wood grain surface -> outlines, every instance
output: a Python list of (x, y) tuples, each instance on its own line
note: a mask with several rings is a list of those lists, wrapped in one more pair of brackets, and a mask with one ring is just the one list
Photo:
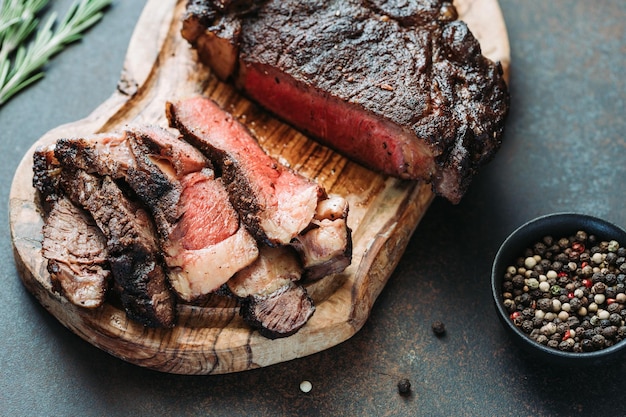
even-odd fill
[[(10, 194), (10, 226), (16, 264), (24, 285), (50, 313), (69, 329), (91, 344), (125, 361), (163, 372), (186, 374), (214, 374), (236, 372), (270, 365), (315, 353), (347, 340), (359, 330), (367, 319), (374, 303), (401, 257), (412, 234), (433, 198), (430, 185), (387, 178), (349, 161), (278, 121), (241, 96), (227, 84), (221, 83), (195, 59), (195, 53), (180, 36), (180, 20), (186, 0), (148, 0), (130, 43), (118, 89), (86, 118), (51, 130), (38, 140), (24, 157), (15, 174)], [(342, 194), (350, 203), (349, 224), (353, 231), (354, 253), (352, 265), (342, 274), (327, 277), (307, 287), (318, 308), (308, 323), (296, 334), (283, 339), (269, 340), (252, 331), (239, 317), (236, 302), (217, 296), (200, 305), (182, 304), (178, 305), (179, 323), (172, 329), (148, 329), (126, 318), (124, 311), (108, 303), (95, 310), (85, 310), (71, 304), (63, 297), (52, 291), (45, 261), (41, 256), (42, 222), (32, 182), (32, 157), (35, 147), (53, 142), (62, 137), (73, 137), (123, 129), (126, 124), (148, 123), (166, 126), (164, 102), (199, 93), (210, 97), (248, 126), (267, 152), (306, 176), (318, 181), (328, 192)], [(509, 47), (506, 29), (497, 0), (456, 0), (461, 20), (466, 21), (481, 43), (484, 54), (502, 63), (506, 73), (509, 67)]]

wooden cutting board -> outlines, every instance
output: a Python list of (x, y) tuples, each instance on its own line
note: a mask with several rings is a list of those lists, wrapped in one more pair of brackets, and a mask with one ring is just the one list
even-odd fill
[[(180, 36), (181, 18), (187, 0), (148, 0), (131, 40), (118, 89), (87, 118), (53, 129), (38, 140), (24, 157), (15, 174), (10, 194), (10, 226), (16, 264), (25, 287), (65, 326), (88, 342), (123, 360), (159, 371), (183, 374), (215, 374), (235, 372), (266, 366), (319, 352), (345, 341), (357, 332), (367, 319), (373, 304), (399, 261), (412, 234), (433, 198), (430, 187), (420, 182), (399, 181), (379, 175), (349, 161), (276, 120), (242, 97), (228, 85), (219, 82), (195, 58), (195, 53)], [(53, 142), (62, 137), (73, 137), (122, 129), (127, 123), (150, 123), (165, 126), (164, 102), (199, 93), (211, 97), (250, 128), (266, 151), (308, 177), (315, 179), (329, 192), (343, 195), (350, 203), (349, 224), (353, 231), (354, 247), (353, 263), (344, 273), (323, 279), (307, 288), (318, 308), (310, 321), (296, 334), (284, 339), (269, 340), (247, 327), (239, 316), (236, 303), (226, 298), (216, 297), (201, 305), (178, 305), (179, 323), (174, 329), (149, 329), (127, 319), (123, 311), (108, 303), (94, 311), (78, 308), (52, 291), (45, 261), (41, 256), (42, 222), (32, 185), (32, 154), (37, 146)], [(456, 5), (461, 19), (466, 21), (480, 42), (485, 55), (502, 63), (507, 72), (509, 67), (509, 47), (506, 29), (497, 0), (456, 0)]]

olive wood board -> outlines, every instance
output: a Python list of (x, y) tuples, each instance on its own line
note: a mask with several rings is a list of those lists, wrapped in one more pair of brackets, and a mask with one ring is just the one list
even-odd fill
[[(195, 53), (180, 35), (181, 19), (187, 0), (148, 0), (129, 43), (122, 74), (116, 91), (86, 118), (56, 128), (43, 135), (26, 153), (15, 174), (9, 196), (10, 227), (16, 265), (24, 285), (47, 310), (66, 327), (88, 342), (122, 360), (158, 371), (181, 374), (217, 374), (237, 372), (271, 365), (319, 352), (349, 339), (363, 326), (377, 297), (385, 285), (402, 255), (414, 230), (434, 197), (428, 184), (385, 177), (350, 161), (310, 139), (268, 114), (235, 91), (230, 85), (219, 82), (196, 58)], [(329, 192), (343, 195), (350, 204), (348, 223), (353, 232), (353, 262), (343, 273), (328, 277), (306, 287), (316, 304), (316, 311), (307, 324), (291, 337), (270, 340), (250, 329), (239, 316), (237, 304), (228, 298), (216, 296), (199, 305), (178, 304), (178, 325), (170, 329), (151, 329), (129, 320), (123, 310), (109, 302), (93, 311), (74, 306), (62, 296), (52, 291), (46, 263), (41, 254), (42, 228), (43, 223), (32, 182), (32, 155), (37, 146), (52, 143), (61, 137), (75, 137), (124, 129), (127, 124), (155, 124), (167, 127), (164, 102), (197, 94), (208, 96), (234, 115), (250, 129), (267, 152), (304, 175), (317, 181)], [(456, 0), (460, 19), (466, 21), (480, 42), (485, 55), (502, 63), (506, 72), (509, 67), (509, 47), (506, 29), (497, 0)]]

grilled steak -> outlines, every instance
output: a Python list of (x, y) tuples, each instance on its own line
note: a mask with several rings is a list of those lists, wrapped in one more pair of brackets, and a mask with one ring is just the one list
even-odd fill
[(89, 214), (77, 207), (66, 198), (61, 197), (54, 202), (52, 208), (46, 217), (43, 229), (42, 254), (48, 261), (47, 268), (50, 274), (52, 286), (55, 291), (63, 295), (73, 304), (87, 308), (96, 308), (104, 303), (111, 273), (108, 263), (108, 255), (105, 238)]
[[(120, 289), (120, 299), (125, 310), (130, 318), (150, 327), (171, 327), (176, 323), (175, 298), (168, 284), (152, 218), (140, 205), (129, 198), (113, 179), (125, 176), (133, 162), (129, 149), (125, 144), (125, 135), (100, 135), (92, 138), (92, 142), (85, 139), (59, 139), (55, 145), (55, 155), (62, 169), (59, 183), (61, 191), (74, 203), (90, 213), (98, 227), (106, 238), (109, 262), (115, 286)], [(103, 147), (109, 151), (102, 151)]]
[[(152, 200), (153, 213), (160, 230), (167, 230), (162, 236), (161, 243), (169, 270), (169, 280), (179, 297), (187, 301), (195, 300), (215, 291), (237, 272), (254, 261), (258, 255), (257, 245), (254, 239), (240, 223), (239, 216), (229, 202), (227, 191), (220, 179), (216, 179), (210, 163), (197, 149), (162, 129), (141, 127), (128, 132), (130, 145), (136, 160), (136, 168), (129, 171), (127, 180), (140, 198)], [(167, 211), (171, 212), (171, 216), (158, 215)], [(168, 190), (180, 190), (175, 193)]]
[(251, 296), (266, 296), (293, 282), (300, 281), (303, 269), (293, 248), (286, 246), (282, 246), (273, 248), (262, 244), (259, 248), (259, 256), (254, 262), (234, 275), (226, 284), (230, 292), (237, 297), (244, 298)]
[(352, 248), (351, 229), (347, 226), (348, 206), (347, 200), (339, 196), (332, 196), (327, 199), (320, 201), (317, 207), (315, 216), (310, 225), (306, 230), (294, 239), (292, 246), (299, 252), (305, 272), (303, 278), (307, 281), (313, 281), (329, 275), (343, 271), (351, 263), (352, 255)]
[(34, 153), (34, 168), (33, 185), (38, 190), (44, 213), (44, 225), (42, 229), (42, 255), (47, 261), (47, 269), (50, 274), (52, 289), (56, 292), (63, 295), (72, 303), (80, 307), (91, 308), (99, 307), (104, 302), (109, 285), (111, 273), (108, 262), (108, 254), (105, 238), (89, 214), (72, 203), (60, 190), (61, 166), (54, 154), (55, 146), (46, 147), (37, 149)]
[(167, 104), (167, 116), (171, 125), (179, 130), (187, 140), (206, 154), (220, 171), (233, 205), (241, 215), (242, 219), (252, 234), (258, 239), (272, 245), (289, 244), (292, 239), (308, 226), (315, 213), (318, 200), (324, 193), (318, 185), (283, 166), (265, 153), (245, 127), (221, 109), (211, 100), (199, 96)]
[[(245, 128), (207, 99), (197, 97), (168, 105), (168, 119), (183, 133), (184, 141), (170, 131), (152, 126), (137, 126), (120, 133), (57, 140), (53, 146), (35, 152), (33, 184), (42, 196), (45, 209), (49, 211), (44, 228), (44, 251), (56, 290), (64, 292), (73, 303), (86, 306), (101, 305), (106, 295), (108, 275), (113, 277), (112, 290), (117, 293), (129, 317), (148, 326), (172, 326), (175, 322), (175, 292), (184, 301), (193, 302), (212, 292), (220, 291), (237, 297), (244, 320), (269, 338), (285, 337), (298, 331), (316, 310), (300, 280), (303, 276), (314, 279), (343, 270), (351, 261), (351, 235), (346, 222), (348, 203), (339, 196), (328, 197), (322, 187), (281, 165), (263, 151)], [(231, 202), (250, 220), (248, 226), (262, 242), (257, 242), (240, 220), (241, 216)]]
[(70, 170), (63, 173), (63, 187), (70, 199), (84, 208), (90, 213), (107, 239), (111, 269), (115, 282), (122, 290), (120, 297), (123, 305), (130, 318), (150, 327), (172, 327), (175, 322), (175, 300), (167, 282), (152, 220), (146, 211), (127, 197), (116, 183), (109, 176), (99, 177), (80, 170)]
[(50, 204), (58, 198), (60, 194), (59, 184), (61, 175), (61, 166), (55, 155), (55, 145), (44, 147), (40, 147), (36, 149), (33, 155), (33, 187), (37, 190), (43, 207), (45, 212), (49, 212), (51, 208)]
[(189, 145), (171, 132), (156, 126), (138, 126), (132, 128), (126, 132), (139, 146), (140, 151), (149, 157), (152, 162), (160, 168), (163, 173), (167, 174), (171, 177), (181, 178), (187, 174), (200, 171), (207, 167), (211, 167), (210, 163), (199, 150)]
[(245, 322), (258, 330), (261, 335), (271, 339), (290, 336), (298, 331), (309, 319), (313, 315), (315, 308), (311, 299), (303, 287), (295, 284), (291, 284), (282, 287), (270, 294), (265, 296), (253, 295), (248, 297), (243, 301), (240, 312)]
[(170, 281), (181, 298), (190, 301), (215, 291), (232, 277), (236, 273), (254, 261), (259, 256), (256, 242), (239, 221), (239, 217), (229, 202), (227, 192), (221, 181), (213, 177), (212, 171), (206, 170), (201, 172), (186, 175), (181, 182), (183, 189), (179, 205), (182, 215), (179, 221), (175, 224), (169, 237), (163, 244), (166, 261), (170, 270)]
[(97, 138), (62, 140), (57, 141), (57, 152), (63, 160), (73, 161), (88, 172), (109, 174), (113, 173), (128, 184), (136, 197), (149, 209), (159, 232), (159, 244), (164, 253), (169, 282), (182, 300), (191, 301), (216, 290), (236, 272), (253, 262), (259, 254), (256, 243), (246, 230), (239, 225), (239, 218), (229, 202), (227, 193), (220, 179), (215, 179), (208, 160), (195, 148), (163, 129), (152, 126), (141, 126), (125, 131), (123, 142), (117, 143), (115, 154)]
[(441, 0), (406, 1), (312, 0), (266, 0), (249, 7), (250, 1), (217, 2), (209, 0), (191, 0), (188, 5), (181, 34), (197, 49), (199, 58), (222, 80), (230, 80), (249, 97), (296, 127), (347, 156), (371, 168), (393, 176), (430, 181), (435, 192), (455, 203), (459, 202), (477, 170), (493, 157), (499, 147), (509, 104), (508, 93), (500, 65), (482, 56), (480, 46), (464, 22), (458, 21), (452, 2)]

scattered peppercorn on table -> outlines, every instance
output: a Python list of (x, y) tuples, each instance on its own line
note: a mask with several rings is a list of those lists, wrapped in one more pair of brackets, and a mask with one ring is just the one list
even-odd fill
[[(489, 286), (492, 261), (501, 243), (517, 226), (539, 215), (565, 211), (587, 213), (626, 227), (626, 197), (623, 184), (626, 172), (626, 120), (623, 116), (626, 99), (626, 82), (621, 72), (626, 64), (626, 2), (611, 0), (599, 3), (584, 1), (522, 2), (499, 0), (506, 23), (511, 50), (510, 80), (511, 109), (500, 154), (477, 176), (459, 206), (436, 198), (413, 235), (403, 257), (376, 302), (367, 322), (352, 338), (321, 353), (259, 369), (232, 374), (195, 377), (155, 372), (124, 362), (90, 345), (63, 327), (22, 286), (15, 267), (8, 231), (0, 242), (4, 261), (0, 265), (3, 288), (0, 301), (2, 369), (0, 376), (2, 415), (201, 415), (205, 416), (348, 415), (614, 415), (621, 411), (611, 399), (620, 398), (626, 389), (623, 373), (626, 360), (590, 369), (569, 369), (540, 362), (521, 352), (504, 331), (495, 314)], [(46, 77), (3, 106), (0, 110), (2, 196), (6, 202), (16, 165), (34, 141), (51, 128), (83, 118), (115, 90), (132, 31), (146, 1), (119, 2), (107, 11), (102, 21), (85, 35), (84, 39), (55, 58), (46, 70)], [(55, 2), (53, 8), (61, 12), (70, 5), (70, 0)], [(8, 203), (1, 208), (5, 226), (8, 222)]]

